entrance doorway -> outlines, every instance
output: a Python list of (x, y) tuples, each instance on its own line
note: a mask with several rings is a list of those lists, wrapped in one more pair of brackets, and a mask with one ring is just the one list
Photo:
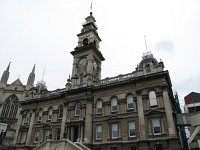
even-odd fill
[(76, 142), (77, 142), (78, 137), (79, 138), (78, 134), (79, 136), (79, 126), (72, 126), (71, 129), (71, 141)]

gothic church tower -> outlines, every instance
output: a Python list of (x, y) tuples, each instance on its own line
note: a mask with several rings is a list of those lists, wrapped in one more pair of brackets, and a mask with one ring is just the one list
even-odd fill
[(86, 22), (82, 24), (83, 27), (81, 31), (82, 32), (77, 35), (78, 37), (78, 46), (70, 53), (74, 56), (71, 82), (72, 86), (72, 88), (76, 88), (83, 87), (94, 84), (96, 82), (101, 79), (101, 62), (105, 60), (103, 56), (99, 50), (99, 44), (101, 40), (97, 32), (98, 27), (95, 23), (96, 21), (91, 12), (90, 11), (90, 15), (86, 18)]

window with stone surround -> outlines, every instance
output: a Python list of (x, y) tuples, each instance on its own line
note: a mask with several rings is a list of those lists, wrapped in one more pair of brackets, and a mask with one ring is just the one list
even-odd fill
[(46, 140), (50, 138), (50, 135), (51, 131), (49, 130), (45, 130), (44, 140)]
[(25, 122), (23, 123), (28, 124), (29, 124), (31, 119), (31, 113), (29, 112), (26, 113)]
[(161, 133), (161, 123), (160, 118), (158, 118), (150, 120), (152, 121), (152, 127), (153, 135), (160, 135)]
[(10, 96), (6, 99), (4, 104), (3, 105), (2, 114), (1, 112), (1, 117), (10, 119), (14, 119), (16, 116), (19, 105), (19, 101), (16, 95), (14, 94)]
[(112, 135), (112, 139), (118, 138), (119, 136), (119, 127), (118, 123), (113, 123), (111, 126)]
[(35, 131), (34, 138), (34, 143), (38, 143), (39, 139), (39, 131)]
[(118, 110), (117, 99), (118, 98), (112, 98), (111, 101), (111, 110), (112, 112), (116, 112)]
[(53, 108), (51, 106), (48, 110), (48, 120), (51, 121), (53, 116)]
[(57, 128), (56, 131), (56, 138), (55, 136), (56, 140), (60, 140), (61, 129), (59, 128)]
[(77, 103), (75, 106), (75, 116), (80, 116), (80, 103)]
[(38, 121), (41, 122), (42, 120), (43, 112), (42, 108), (40, 108), (38, 114)]
[(149, 101), (150, 107), (154, 107), (158, 105), (157, 102), (156, 94), (155, 91), (150, 91), (149, 94)]
[(132, 122), (128, 122), (129, 138), (130, 137), (136, 137), (135, 123), (134, 121), (130, 121)]
[(102, 125), (96, 125), (96, 139), (102, 139)]
[(102, 100), (98, 100), (96, 106), (96, 112), (97, 114), (101, 114), (102, 112)]
[(127, 110), (135, 109), (134, 108), (134, 100), (132, 95), (129, 95), (126, 97), (127, 101)]
[(59, 113), (58, 111), (58, 118), (62, 118), (63, 116), (63, 105), (60, 105), (58, 109)]

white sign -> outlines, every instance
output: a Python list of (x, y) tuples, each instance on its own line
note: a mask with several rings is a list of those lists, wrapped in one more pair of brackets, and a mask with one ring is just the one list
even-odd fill
[(0, 132), (6, 132), (7, 126), (7, 124), (5, 123), (0, 123)]

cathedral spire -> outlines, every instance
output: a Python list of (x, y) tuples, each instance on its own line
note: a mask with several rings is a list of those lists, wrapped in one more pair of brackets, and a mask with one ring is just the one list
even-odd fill
[(35, 64), (34, 66), (31, 73), (30, 73), (27, 81), (27, 85), (32, 86), (33, 86), (35, 78)]
[(11, 62), (9, 62), (9, 64), (7, 68), (3, 73), (2, 78), (1, 76), (1, 81), (0, 82), (4, 84), (8, 84), (7, 83), (9, 76), (9, 70)]

